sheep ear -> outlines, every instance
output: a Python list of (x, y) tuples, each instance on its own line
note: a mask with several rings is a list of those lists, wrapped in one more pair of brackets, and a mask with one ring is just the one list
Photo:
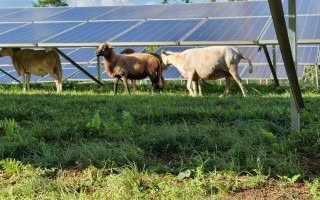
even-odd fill
[(163, 49), (161, 52), (161, 53), (166, 55), (166, 50)]

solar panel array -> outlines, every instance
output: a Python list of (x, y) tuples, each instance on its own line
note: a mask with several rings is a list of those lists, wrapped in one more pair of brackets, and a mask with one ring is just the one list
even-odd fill
[[(203, 3), (195, 4), (151, 5), (127, 6), (81, 7), (37, 8), (0, 8), (0, 46), (46, 47), (50, 46), (61, 47), (81, 47), (88, 46), (93, 47), (105, 41), (121, 46), (138, 45), (183, 45), (246, 44), (273, 44), (277, 43), (267, 1), (252, 1), (246, 2)], [(298, 42), (303, 44), (320, 43), (320, 34), (317, 28), (320, 22), (320, 8), (318, 0), (297, 0), (298, 10)], [(284, 0), (283, 4), (286, 12), (288, 0)]]
[[(171, 46), (180, 45), (184, 46), (229, 45), (244, 45), (277, 44), (276, 37), (267, 1), (250, 1), (246, 2), (229, 2), (213, 3), (157, 5), (86, 7), (33, 8), (0, 8), (0, 47), (58, 47), (78, 63), (82, 65), (96, 77), (98, 72), (94, 70), (96, 63), (96, 59), (94, 55), (95, 47), (106, 41), (115, 46), (121, 47), (130, 46), (139, 46), (143, 48), (148, 45)], [(320, 44), (320, 34), (318, 30), (320, 19), (320, 5), (318, 0), (297, 0), (297, 16), (298, 44)], [(311, 48), (305, 48), (297, 55), (309, 60), (298, 62), (304, 65), (318, 56), (318, 45)], [(82, 81), (81, 73), (75, 68), (67, 64), (66, 60), (62, 59), (65, 79), (78, 78)], [(14, 75), (11, 65), (11, 60), (7, 58), (0, 58), (0, 67), (10, 74)], [(259, 66), (266, 65), (265, 55), (258, 56), (253, 50), (247, 50), (253, 53), (247, 56), (254, 56), (253, 62)], [(176, 78), (180, 76), (174, 68), (170, 67), (164, 74), (167, 78)], [(263, 75), (259, 77), (266, 77), (268, 72), (261, 68), (257, 73)], [(6, 81), (7, 76), (0, 71), (0, 82)], [(289, 0), (283, 0), (284, 10), (288, 13), (287, 5)], [(34, 81), (46, 81), (50, 78), (44, 77)], [(109, 79), (104, 72), (101, 77)], [(277, 49), (277, 58), (282, 58)], [(282, 59), (276, 61), (282, 64)], [(247, 49), (258, 48), (255, 46)], [(255, 77), (259, 75), (249, 75)]]

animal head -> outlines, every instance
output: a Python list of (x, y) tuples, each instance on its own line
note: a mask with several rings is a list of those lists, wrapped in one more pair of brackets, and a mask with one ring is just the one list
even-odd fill
[(128, 49), (124, 49), (121, 53), (120, 51), (120, 54), (132, 54), (136, 52), (132, 49), (130, 48), (126, 48)]
[(172, 53), (163, 49), (161, 52), (161, 57), (164, 65), (166, 66), (172, 64), (169, 60), (169, 57)]
[(96, 56), (106, 56), (106, 57), (110, 56), (111, 53), (110, 52), (113, 48), (105, 42), (106, 43), (102, 43), (101, 46), (100, 44), (96, 51)]
[(21, 49), (19, 48), (8, 48), (4, 47), (6, 48), (2, 48), (0, 52), (0, 57), (7, 56), (13, 56), (14, 52), (18, 51)]

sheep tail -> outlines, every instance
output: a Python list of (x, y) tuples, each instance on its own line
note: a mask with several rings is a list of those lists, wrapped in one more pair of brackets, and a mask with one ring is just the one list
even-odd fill
[(252, 73), (253, 71), (253, 66), (251, 60), (247, 57), (242, 54), (240, 54), (242, 58), (248, 61), (249, 65), (249, 73)]

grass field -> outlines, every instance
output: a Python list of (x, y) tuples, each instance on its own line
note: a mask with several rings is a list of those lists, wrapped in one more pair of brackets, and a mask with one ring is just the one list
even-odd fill
[(284, 197), (291, 199), (315, 199), (320, 197), (320, 110), (319, 106), (320, 91), (312, 88), (302, 88), (303, 96), (306, 108), (301, 112), (301, 131), (290, 131), (290, 112), (289, 87), (285, 86), (275, 89), (270, 85), (247, 84), (249, 97), (243, 98), (237, 86), (234, 82), (229, 97), (221, 97), (224, 87), (214, 83), (204, 84), (204, 97), (189, 97), (184, 83), (169, 83), (165, 91), (160, 93), (152, 93), (149, 85), (140, 85), (137, 91), (129, 95), (121, 93), (114, 97), (112, 90), (113, 86), (108, 84), (100, 90), (95, 84), (79, 84), (66, 82), (63, 86), (65, 90), (62, 95), (56, 94), (54, 84), (31, 85), (33, 91), (23, 94), (21, 85), (0, 85), (0, 199), (244, 199), (280, 199)]

